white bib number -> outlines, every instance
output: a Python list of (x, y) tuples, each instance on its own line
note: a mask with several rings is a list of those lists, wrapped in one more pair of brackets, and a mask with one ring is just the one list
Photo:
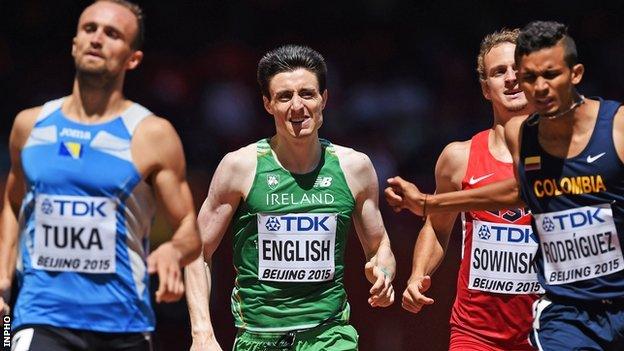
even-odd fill
[(40, 270), (92, 273), (115, 273), (116, 207), (115, 202), (105, 197), (74, 196), (39, 194), (35, 200), (35, 222), (34, 249), (31, 258), (33, 267)]
[(306, 213), (284, 214), (264, 214), (257, 214), (258, 236), (258, 279), (262, 281), (297, 282), (315, 282), (332, 280), (335, 272), (335, 240), (337, 220), (337, 214)]
[(616, 228), (613, 219), (612, 208), (607, 204), (593, 206), (588, 206), (567, 210), (533, 215), (539, 233), (544, 265), (544, 274), (546, 282), (550, 285), (558, 285), (586, 280), (615, 273), (624, 269), (624, 265), (622, 261), (622, 252)]
[(489, 292), (507, 294), (527, 294), (542, 293), (543, 289), (537, 280), (537, 274), (532, 264), (538, 245), (534, 237), (530, 226), (487, 222), (477, 220), (473, 222), (473, 232), (470, 262), (469, 280), (468, 287), (471, 289)]

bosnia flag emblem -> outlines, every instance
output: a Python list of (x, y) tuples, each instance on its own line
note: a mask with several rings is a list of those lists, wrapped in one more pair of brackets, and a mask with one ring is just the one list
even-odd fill
[(83, 148), (81, 143), (71, 142), (61, 142), (59, 151), (59, 155), (72, 157), (74, 159), (80, 159), (82, 155), (83, 151)]
[(539, 170), (541, 169), (541, 157), (539, 156), (532, 156), (530, 157), (526, 157), (524, 161), (524, 166), (526, 171)]

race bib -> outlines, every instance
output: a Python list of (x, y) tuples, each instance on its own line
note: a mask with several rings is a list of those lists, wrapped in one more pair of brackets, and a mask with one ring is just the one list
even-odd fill
[(544, 265), (544, 275), (546, 282), (550, 285), (558, 285), (591, 279), (621, 271), (624, 267), (621, 248), (613, 218), (612, 209), (608, 204), (589, 206), (567, 210), (534, 215), (540, 239)]
[(487, 222), (477, 220), (473, 222), (473, 232), (470, 262), (469, 280), (468, 285), (470, 289), (503, 294), (526, 294), (543, 293), (543, 289), (537, 280), (536, 270), (532, 264), (538, 245), (530, 226)]
[(35, 221), (34, 250), (31, 258), (33, 267), (40, 270), (92, 273), (115, 273), (116, 205), (111, 199), (104, 197), (74, 196), (39, 194), (35, 200)]
[(316, 282), (333, 280), (335, 271), (335, 240), (337, 220), (337, 214), (305, 213), (300, 213), (280, 215), (259, 213), (257, 216), (258, 226), (258, 279), (262, 281), (295, 282)]

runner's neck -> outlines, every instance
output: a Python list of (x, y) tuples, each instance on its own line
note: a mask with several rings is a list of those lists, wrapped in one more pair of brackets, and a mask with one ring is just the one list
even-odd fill
[(312, 137), (301, 140), (292, 141), (277, 135), (270, 139), (271, 148), (274, 153), (277, 162), (281, 164), (285, 169), (293, 173), (302, 174), (308, 173), (312, 171), (317, 167), (321, 157), (321, 145), (318, 137)]

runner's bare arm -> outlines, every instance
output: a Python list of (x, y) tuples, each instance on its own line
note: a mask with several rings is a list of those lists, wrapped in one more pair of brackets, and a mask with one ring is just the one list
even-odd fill
[(397, 212), (403, 209), (407, 209), (419, 216), (426, 214), (445, 212), (457, 212), (471, 210), (494, 210), (508, 208), (524, 207), (524, 203), (520, 197), (518, 183), (514, 178), (489, 184), (478, 188), (439, 194), (424, 194), (413, 184), (398, 176), (388, 179), (389, 186), (385, 191), (386, 199), (391, 207)]
[(16, 117), (10, 135), (9, 146), (11, 165), (6, 181), (0, 223), (0, 311), (4, 311), (8, 312), (8, 307), (5, 300), (8, 296), (16, 263), (17, 252), (18, 232), (18, 219), (20, 208), (25, 192), (25, 186), (23, 173), (21, 165), (21, 151), (34, 125), (36, 118), (42, 109), (38, 107), (20, 112)]
[(211, 257), (219, 245), (240, 202), (246, 195), (251, 187), (255, 170), (255, 147), (249, 146), (225, 156), (214, 173), (207, 196), (199, 212), (198, 221), (201, 235), (204, 242), (203, 254), (186, 268), (185, 275), (187, 290), (186, 294), (191, 322), (191, 330), (193, 341), (192, 350), (220, 350), (220, 346), (216, 340), (210, 318), (209, 303), (211, 288)]
[(520, 196), (520, 191), (517, 179), (517, 167), (519, 161), (520, 129), (524, 117), (515, 117), (508, 122), (505, 128), (505, 136), (507, 145), (511, 152), (514, 159), (514, 172), (516, 179), (509, 179), (493, 183), (474, 189), (457, 191), (441, 194), (423, 194), (414, 184), (404, 180), (400, 177), (395, 177), (388, 179), (388, 186), (385, 190), (386, 199), (391, 207), (397, 212), (403, 209), (407, 209), (417, 215), (437, 213), (452, 211), (457, 212), (471, 210), (494, 210), (498, 209), (524, 207), (524, 203)]
[[(418, 236), (414, 249), (412, 265), (412, 271), (402, 298), (402, 307), (411, 313), (418, 313), (426, 305), (434, 304), (434, 300), (424, 295), (431, 285), (431, 275), (437, 268), (444, 258), (449, 238), (457, 216), (457, 212), (443, 212), (429, 215)], [(451, 143), (443, 150), (437, 162), (435, 171), (436, 183), (436, 194), (444, 193), (461, 190), (461, 182), (466, 173), (470, 147), (470, 141)]]
[(347, 148), (335, 146), (348, 184), (356, 202), (354, 211), (352, 216), (355, 228), (367, 259), (365, 266), (366, 277), (373, 285), (370, 291), (371, 296), (368, 301), (372, 307), (386, 307), (394, 302), (394, 289), (392, 285), (396, 270), (396, 263), (391, 248), (389, 238), (383, 223), (378, 202), (378, 183), (376, 174), (370, 159), (364, 154)]
[(181, 271), (181, 267), (193, 261), (199, 254), (201, 250), (201, 240), (197, 228), (196, 215), (190, 188), (186, 179), (186, 167), (182, 144), (177, 133), (171, 124), (164, 119), (156, 117), (148, 117), (139, 124), (133, 138), (132, 145), (133, 158), (139, 170), (146, 174), (154, 189), (156, 197), (164, 210), (168, 220), (174, 229), (174, 233), (171, 240), (160, 245), (147, 259), (149, 273), (158, 273), (159, 281), (159, 287), (156, 293), (156, 302), (170, 302), (179, 300), (184, 292), (184, 288)]

